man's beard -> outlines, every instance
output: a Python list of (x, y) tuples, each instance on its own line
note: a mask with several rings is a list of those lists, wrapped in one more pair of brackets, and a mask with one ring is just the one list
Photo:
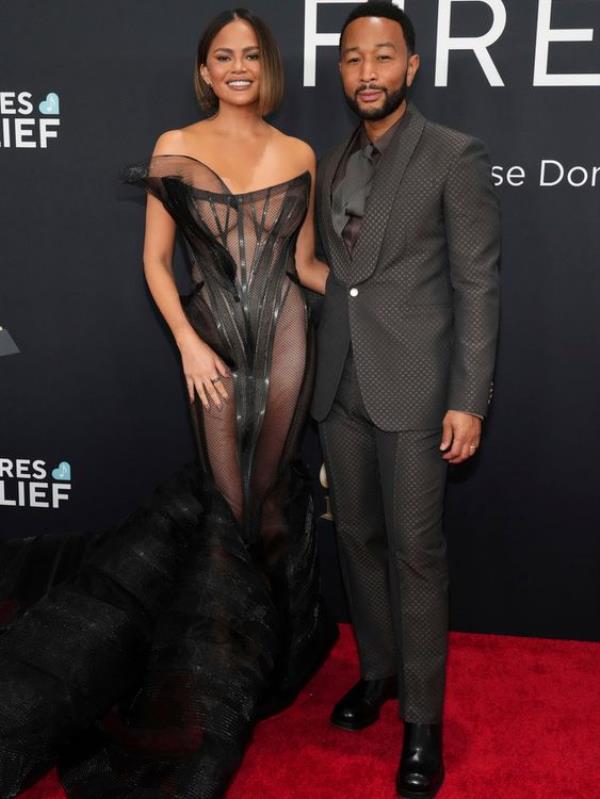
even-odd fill
[(382, 107), (370, 109), (366, 108), (361, 108), (358, 103), (356, 96), (359, 92), (365, 90), (367, 86), (363, 86), (356, 92), (355, 96), (350, 96), (345, 93), (345, 97), (348, 104), (352, 111), (362, 119), (376, 121), (383, 119), (395, 112), (402, 104), (406, 98), (407, 92), (406, 79), (400, 88), (391, 94), (384, 87), (376, 86), (368, 86), (370, 88), (379, 90), (385, 92), (385, 101)]

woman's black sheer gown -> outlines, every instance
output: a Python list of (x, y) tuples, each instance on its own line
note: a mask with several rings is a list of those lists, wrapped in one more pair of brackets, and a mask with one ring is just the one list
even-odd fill
[(185, 303), (187, 316), (198, 333), (230, 367), (233, 376), (225, 381), (230, 398), (220, 410), (204, 411), (198, 400), (192, 409), (200, 463), (186, 468), (116, 530), (90, 537), (46, 537), (0, 544), (0, 784), (0, 799), (8, 799), (56, 763), (65, 789), (71, 799), (206, 799), (223, 796), (261, 709), (291, 700), (322, 657), (334, 637), (319, 597), (312, 509), (308, 482), (296, 457), (312, 384), (313, 347), (307, 309), (295, 277), (294, 254), (297, 234), (307, 212), (310, 173), (260, 191), (235, 195), (209, 167), (188, 156), (164, 155), (127, 170), (127, 181), (144, 186), (160, 199), (175, 220), (189, 250), (194, 288)]

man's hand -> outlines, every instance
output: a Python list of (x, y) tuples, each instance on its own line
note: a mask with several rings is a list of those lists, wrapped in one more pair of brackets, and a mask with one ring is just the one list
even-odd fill
[(442, 441), (439, 449), (444, 453), (443, 458), (451, 464), (460, 464), (474, 455), (480, 445), (482, 422), (478, 417), (465, 412), (449, 410), (443, 419)]

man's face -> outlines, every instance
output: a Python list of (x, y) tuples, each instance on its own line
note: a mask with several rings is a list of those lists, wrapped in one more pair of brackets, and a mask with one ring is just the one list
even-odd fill
[(387, 117), (399, 108), (405, 99), (407, 88), (411, 86), (419, 66), (419, 57), (409, 53), (401, 25), (396, 21), (379, 17), (365, 17), (354, 20), (346, 29), (342, 43), (340, 62), (340, 69), (344, 91), (349, 105), (364, 120), (378, 120)]

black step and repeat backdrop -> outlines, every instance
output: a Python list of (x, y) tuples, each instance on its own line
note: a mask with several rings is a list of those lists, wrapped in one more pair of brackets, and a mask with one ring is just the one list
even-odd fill
[[(143, 197), (118, 182), (121, 166), (147, 156), (160, 132), (193, 122), (198, 116), (192, 90), (192, 69), (197, 36), (210, 17), (225, 7), (220, 0), (0, 0), (0, 530), (3, 537), (104, 528), (115, 524), (160, 481), (194, 455), (176, 352), (144, 286), (141, 265), (144, 214)], [(598, 353), (600, 338), (600, 0), (404, 0), (416, 26), (423, 65), (413, 95), (427, 117), (482, 137), (489, 145), (504, 216), (503, 319), (495, 400), (484, 446), (476, 462), (454, 471), (449, 482), (446, 526), (451, 552), (453, 625), (455, 629), (591, 639), (600, 638), (600, 510), (599, 506), (600, 384)], [(323, 152), (349, 132), (353, 122), (342, 99), (337, 74), (337, 32), (353, 4), (332, 0), (254, 0), (251, 8), (269, 21), (283, 49), (288, 81), (285, 102), (273, 122)], [(339, 615), (344, 612), (331, 523), (324, 517), (319, 526), (326, 594)], [(305, 451), (318, 488), (320, 461), (314, 430), (309, 430)]]

